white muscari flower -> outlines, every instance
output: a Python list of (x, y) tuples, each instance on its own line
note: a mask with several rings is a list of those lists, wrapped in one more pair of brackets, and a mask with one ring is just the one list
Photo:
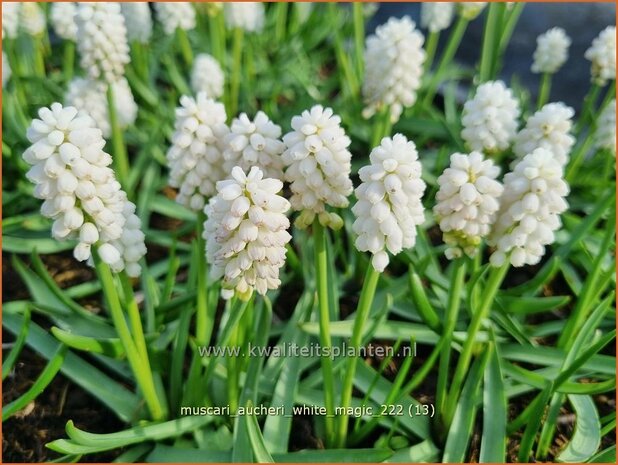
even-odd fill
[(282, 132), (281, 127), (272, 122), (264, 112), (258, 111), (254, 119), (250, 120), (247, 114), (243, 113), (232, 121), (230, 128), (231, 132), (225, 139), (224, 161), (224, 171), (229, 174), (234, 166), (238, 166), (245, 172), (255, 166), (261, 169), (266, 177), (278, 179), (283, 179), (283, 160), (281, 155), (285, 149), (285, 144), (280, 140)]
[(45, 15), (41, 7), (36, 2), (21, 2), (20, 16), (19, 23), (21, 29), (31, 36), (37, 36), (41, 34), (45, 31), (46, 21)]
[(616, 101), (614, 98), (602, 111), (597, 122), (597, 128), (595, 138), (596, 147), (609, 150), (615, 157), (616, 153)]
[(204, 210), (207, 216), (204, 226), (203, 236), (206, 241), (206, 258), (211, 267), (210, 274), (215, 279), (223, 278), (222, 284), (224, 297), (229, 298), (236, 292), (240, 298), (247, 300), (255, 289), (262, 296), (270, 289), (276, 289), (280, 286), (279, 271), (285, 262), (286, 246), (291, 237), (287, 230), (290, 224), (286, 214), (291, 204), (284, 198), (278, 195), (284, 185), (281, 180), (269, 178), (264, 178), (261, 170), (254, 166), (246, 176), (241, 167), (233, 167), (231, 174), (231, 178), (217, 183), (217, 194), (211, 198)]
[(224, 91), (224, 74), (220, 65), (216, 59), (209, 54), (199, 54), (195, 57), (191, 74), (191, 86), (194, 93), (205, 92), (211, 98), (216, 99), (222, 96)]
[(369, 117), (385, 105), (390, 106), (391, 120), (396, 122), (405, 108), (412, 106), (417, 100), (417, 91), (420, 86), (426, 54), (423, 48), (424, 38), (420, 31), (415, 28), (415, 24), (407, 15), (402, 18), (391, 18), (384, 24), (377, 27), (375, 34), (370, 36), (366, 39), (365, 60), (365, 73), (363, 85), (363, 97), (367, 106), (363, 113), (364, 117)]
[(571, 44), (571, 40), (563, 28), (555, 27), (538, 36), (536, 41), (537, 45), (533, 57), (533, 64), (531, 68), (532, 72), (537, 73), (555, 73), (568, 60), (568, 51)]
[(591, 71), (592, 81), (601, 86), (605, 85), (607, 81), (616, 79), (616, 26), (608, 26), (594, 39), (591, 46), (585, 51), (585, 58), (592, 62)]
[(261, 2), (224, 2), (224, 14), (226, 26), (230, 29), (239, 28), (247, 32), (261, 32), (263, 28), (265, 19), (264, 6)]
[(517, 163), (512, 172), (508, 173), (504, 179), (504, 192), (500, 200), (500, 208), (497, 219), (490, 237), (490, 244), (497, 248), (490, 257), (490, 263), (494, 266), (501, 266), (508, 261), (515, 267), (538, 264), (545, 252), (545, 246), (554, 242), (554, 232), (561, 227), (560, 215), (569, 207), (565, 199), (569, 192), (569, 188), (563, 177), (563, 170), (551, 152), (543, 148), (538, 148)]
[(113, 82), (123, 76), (125, 65), (130, 62), (129, 50), (124, 19), (122, 15), (119, 3), (111, 2), (89, 2), (85, 3), (78, 3), (76, 21), (78, 27), (77, 36), (77, 45), (80, 56), (80, 64), (91, 79), (99, 79), (109, 82)]
[(366, 18), (372, 18), (378, 11), (380, 7), (380, 3), (378, 2), (367, 2), (363, 1), (362, 3), (363, 9), (363, 16)]
[(21, 2), (2, 2), (2, 33), (3, 39), (6, 33), (6, 38), (13, 39), (17, 37), (19, 28), (20, 9), (22, 4)]
[(166, 35), (173, 35), (177, 28), (185, 30), (193, 30), (196, 26), (196, 13), (192, 3), (188, 2), (155, 2), (154, 5), (157, 19), (161, 24)]
[(474, 97), (465, 103), (462, 118), (463, 129), (460, 135), (472, 150), (490, 153), (507, 150), (516, 134), (520, 111), (519, 104), (511, 92), (502, 81), (489, 81), (479, 86)]
[(135, 207), (127, 198), (109, 165), (113, 162), (111, 156), (103, 150), (105, 143), (100, 129), (96, 128), (94, 120), (84, 112), (80, 112), (74, 107), (65, 107), (56, 102), (49, 108), (39, 109), (39, 119), (34, 119), (27, 131), (27, 136), (32, 145), (23, 152), (23, 159), (32, 166), (25, 176), (35, 184), (34, 197), (44, 200), (41, 209), (42, 215), (53, 220), (52, 235), (56, 240), (77, 239), (78, 243), (74, 250), (75, 259), (91, 262), (92, 248), (97, 243), (100, 258), (116, 272), (124, 270), (131, 276), (140, 275), (138, 261), (145, 255), (144, 235), (139, 231), (140, 223), (134, 213)]
[(181, 97), (180, 102), (181, 106), (176, 109), (175, 131), (172, 137), (172, 144), (167, 153), (167, 159), (170, 170), (169, 181), (171, 186), (180, 189), (175, 201), (195, 211), (201, 210), (209, 198), (216, 193), (216, 183), (227, 176), (223, 169), (223, 157), (224, 141), (230, 129), (225, 124), (227, 116), (223, 104), (216, 102), (204, 93), (200, 92), (196, 99), (186, 96)]
[(333, 110), (317, 105), (305, 111), (299, 116), (294, 116), (291, 121), (292, 131), (286, 134), (282, 139), (287, 148), (282, 155), (286, 167), (285, 178), (291, 185), (292, 196), (290, 200), (293, 209), (302, 212), (297, 221), (297, 225), (302, 228), (311, 224), (317, 214), (322, 225), (338, 229), (343, 223), (338, 214), (326, 212), (326, 206), (342, 208), (350, 204), (347, 197), (354, 191), (350, 177), (351, 167), (351, 154), (348, 149), (351, 141), (340, 126), (341, 120), (339, 116), (333, 114)]
[(380, 145), (370, 152), (370, 165), (363, 167), (358, 171), (362, 182), (355, 192), (358, 200), (351, 210), (357, 216), (352, 228), (358, 236), (355, 243), (358, 250), (372, 252), (372, 265), (376, 271), (382, 272), (389, 263), (389, 257), (387, 251), (395, 255), (406, 249), (413, 247), (416, 241), (416, 227), (424, 221), (424, 209), (421, 199), (426, 187), (421, 177), (422, 169), (414, 143), (397, 133), (393, 138), (383, 138)]
[(565, 166), (568, 161), (570, 152), (576, 140), (571, 132), (574, 110), (563, 103), (559, 102), (546, 104), (527, 120), (526, 126), (518, 132), (515, 138), (513, 150), (516, 156), (522, 158), (529, 153), (540, 147), (544, 148), (550, 151), (561, 166)]
[(75, 2), (53, 2), (50, 7), (50, 20), (56, 34), (63, 39), (75, 42), (77, 38), (77, 25), (75, 21), (75, 17), (77, 9)]
[(496, 179), (499, 174), (500, 170), (491, 160), (485, 160), (481, 152), (473, 152), (469, 154), (455, 153), (450, 156), (450, 165), (438, 178), (439, 190), (436, 196), (436, 204), (433, 210), (443, 234), (443, 239), (447, 246), (445, 254), (448, 259), (460, 257), (464, 253), (470, 257), (475, 257), (482, 239), (488, 235), (494, 222), (499, 206), (499, 199), (503, 192), (503, 187)]
[(129, 41), (136, 41), (143, 44), (147, 44), (151, 39), (153, 25), (149, 3), (145, 2), (123, 2), (121, 5), (121, 11), (124, 18), (127, 30), (127, 36)]
[(2, 54), (2, 87), (4, 88), (6, 85), (11, 76), (11, 69), (6, 55), (3, 51)]
[(448, 28), (451, 24), (453, 19), (455, 5), (451, 2), (423, 2), (421, 6), (421, 26), (432, 32), (438, 32)]
[(464, 1), (466, 2), (459, 2), (458, 4), (459, 10), (459, 14), (464, 18), (470, 21), (475, 19), (483, 10), (487, 6), (487, 2), (470, 2)]

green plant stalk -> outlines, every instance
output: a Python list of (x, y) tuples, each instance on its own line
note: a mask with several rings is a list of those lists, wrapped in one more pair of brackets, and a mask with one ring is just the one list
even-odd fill
[(242, 69), (242, 53), (244, 38), (244, 31), (240, 28), (235, 28), (233, 32), (233, 48), (232, 55), (233, 59), (232, 66), (232, 71), (230, 83), (230, 93), (228, 111), (228, 118), (233, 118), (237, 112), (239, 101), (240, 84)]
[(225, 53), (225, 29), (220, 27), (223, 17), (223, 13), (219, 13), (213, 16), (209, 16), (208, 20), (209, 24), (209, 30), (212, 47), (212, 54), (222, 67), (224, 65)]
[(500, 28), (499, 46), (495, 48), (494, 60), (493, 63), (492, 75), (496, 76), (500, 70), (502, 65), (502, 58), (504, 55), (520, 16), (525, 6), (525, 2), (518, 2), (511, 5), (511, 9), (504, 12)]
[(371, 149), (379, 145), (383, 137), (390, 135), (391, 129), (392, 124), (390, 118), (390, 106), (386, 105), (374, 116), (375, 119), (371, 141)]
[[(343, 43), (340, 33), (339, 27), (336, 27), (334, 34), (334, 44), (337, 61), (339, 66), (343, 72), (341, 75), (341, 83), (342, 89), (346, 87), (349, 89), (351, 96), (357, 96), (360, 88), (355, 74), (348, 58), (348, 55), (344, 52)], [(337, 4), (333, 3), (329, 3), (328, 7), (331, 18), (336, 18), (338, 24), (339, 13)]]
[(288, 14), (288, 2), (277, 2), (276, 5), (276, 11), (275, 34), (275, 38), (278, 44), (285, 40), (286, 34), (286, 26)]
[(204, 228), (203, 226), (206, 219), (205, 213), (201, 211), (197, 215), (196, 236), (196, 240), (198, 245), (199, 255), (199, 260), (197, 273), (196, 294), (196, 334), (195, 336), (197, 345), (206, 345), (210, 340), (214, 323), (209, 315), (207, 299), (208, 289), (208, 281), (205, 258), (205, 242), (202, 236)]
[(467, 333), (467, 337), (464, 343), (457, 365), (453, 378), (447, 401), (445, 412), (446, 426), (448, 427), (452, 420), (462, 384), (468, 370), (473, 353), (476, 337), (483, 321), (488, 317), (496, 295), (502, 283), (511, 263), (507, 260), (501, 267), (493, 269), (488, 278), (485, 288), (485, 295), (478, 309), (473, 315)]
[(189, 69), (193, 66), (193, 53), (191, 45), (188, 36), (187, 31), (181, 28), (177, 28), (176, 33), (177, 43), (179, 47), (185, 63)]
[[(367, 267), (366, 275), (364, 280), (359, 302), (356, 312), (353, 329), (350, 341), (350, 347), (357, 351), (361, 346), (364, 326), (367, 320), (375, 295), (377, 285), (380, 275), (370, 263)], [(354, 356), (348, 359), (348, 364), (343, 383), (341, 393), (341, 401), (340, 405), (345, 411), (350, 405), (352, 397), (353, 384), (358, 358)], [(348, 430), (349, 421), (346, 415), (339, 416), (339, 422), (337, 433), (336, 447), (345, 448)]]
[(440, 356), (440, 360), (436, 393), (436, 410), (442, 414), (445, 412), (447, 397), (447, 386), (450, 362), (451, 346), (452, 337), (457, 321), (459, 313), (461, 298), (461, 294), (465, 279), (466, 271), (466, 262), (464, 257), (460, 257), (453, 262), (446, 315), (446, 320), (444, 326), (443, 337), (445, 340)]
[(579, 118), (575, 127), (574, 133), (579, 136), (584, 126), (591, 120), (593, 107), (596, 103), (599, 94), (602, 87), (594, 82), (584, 99), (584, 106), (581, 113)]
[(69, 82), (73, 77), (74, 71), (75, 51), (76, 45), (74, 41), (68, 40), (64, 40), (63, 66), (63, 76), (66, 82)]
[(114, 167), (121, 185), (126, 189), (128, 184), (129, 168), (128, 156), (122, 130), (120, 128), (119, 122), (116, 110), (114, 93), (112, 84), (108, 84), (107, 89), (107, 99), (109, 116), (112, 133), (113, 161)]
[(37, 37), (32, 37), (31, 40), (33, 49), (34, 57), (34, 69), (37, 75), (41, 78), (45, 78), (46, 76), (44, 54), (44, 45), (42, 35)]
[(436, 51), (437, 51), (437, 46), (439, 41), (440, 33), (439, 31), (433, 31), (429, 33), (426, 43), (426, 57), (424, 67), (426, 74), (430, 70), (434, 60)]
[(355, 47), (356, 65), (357, 75), (360, 82), (362, 82), (364, 71), (364, 59), (363, 55), (364, 51), (365, 29), (365, 21), (363, 13), (363, 6), (362, 2), (353, 2), (353, 11), (354, 33)]
[(500, 15), (500, 11), (501, 5), (497, 3), (491, 3), (488, 9), (488, 13), (486, 17), (481, 55), (481, 60), (479, 72), (479, 79), (481, 83), (490, 80), (492, 77), (492, 71), (494, 68), (494, 50), (500, 45), (494, 40), (499, 29)]
[(537, 109), (540, 109), (548, 100), (550, 94), (552, 78), (552, 73), (546, 72), (542, 74), (538, 95), (537, 104)]
[[(139, 309), (135, 298), (130, 280), (127, 274), (123, 271), (118, 274), (124, 296), (124, 306), (129, 317), (129, 322), (131, 326), (131, 333), (137, 349), (145, 364), (149, 365), (149, 358)], [(148, 370), (150, 371), (150, 366), (148, 366)]]
[(136, 70), (140, 80), (145, 83), (149, 83), (149, 75), (148, 54), (145, 49), (144, 44), (140, 43), (140, 42), (136, 40), (131, 43), (132, 54), (134, 66)]
[(93, 254), (96, 272), (99, 278), (106, 301), (107, 301), (112, 321), (125, 350), (129, 364), (135, 376), (137, 384), (142, 392), (150, 413), (153, 420), (158, 421), (164, 419), (164, 410), (162, 406), (155, 387), (152, 374), (147, 360), (143, 360), (133, 339), (123, 313), (120, 301), (109, 266), (102, 262), (98, 255), (98, 249)]
[[(240, 392), (239, 383), (239, 372), (240, 358), (234, 356), (230, 354), (226, 357), (227, 375), (226, 379), (227, 383), (228, 404), (230, 407), (230, 412), (233, 414), (237, 412), (239, 401)], [(233, 329), (229, 342), (229, 347), (233, 350), (234, 346), (238, 345), (238, 336), (239, 328), (238, 325)]]
[(574, 179), (578, 172), (580, 166), (583, 161), (585, 156), (588, 152), (592, 146), (594, 142), (594, 131), (590, 130), (587, 134), (583, 142), (576, 149), (573, 154), (566, 170), (565, 178), (568, 184), (573, 183)]
[[(315, 243), (315, 265), (319, 312), (320, 342), (323, 350), (332, 347), (332, 342), (330, 332), (330, 322), (328, 280), (328, 262), (326, 238), (326, 232), (316, 217), (313, 224), (313, 228)], [(334, 442), (334, 388), (335, 386), (332, 361), (327, 355), (321, 358), (322, 373), (324, 382), (324, 396), (326, 412), (325, 423), (326, 443), (329, 448)]]

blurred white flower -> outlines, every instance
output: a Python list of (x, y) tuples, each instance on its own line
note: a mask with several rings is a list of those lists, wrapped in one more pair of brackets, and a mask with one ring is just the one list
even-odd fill
[(423, 48), (424, 38), (420, 31), (415, 28), (415, 24), (407, 15), (402, 18), (391, 18), (384, 24), (377, 27), (375, 34), (370, 36), (366, 39), (365, 60), (365, 73), (363, 85), (363, 97), (367, 107), (363, 113), (365, 117), (369, 117), (385, 105), (390, 106), (391, 120), (396, 122), (405, 108), (412, 106), (417, 100), (417, 91), (420, 86), (426, 54)]
[(376, 271), (382, 272), (389, 263), (389, 257), (387, 251), (394, 255), (414, 246), (416, 239), (416, 226), (424, 221), (424, 208), (421, 201), (426, 186), (421, 177), (422, 169), (414, 143), (397, 133), (393, 138), (383, 138), (380, 146), (373, 149), (370, 155), (370, 165), (360, 168), (359, 175), (362, 183), (355, 191), (358, 200), (351, 210), (357, 216), (352, 228), (358, 237), (355, 242), (358, 251), (367, 251), (373, 253), (372, 264)]
[(554, 232), (561, 227), (560, 215), (569, 207), (565, 199), (569, 192), (569, 188), (563, 178), (563, 170), (551, 152), (543, 148), (538, 148), (517, 163), (513, 171), (507, 174), (504, 179), (504, 192), (500, 200), (500, 208), (497, 221), (490, 236), (490, 244), (497, 248), (490, 257), (490, 263), (494, 266), (500, 266), (508, 261), (515, 267), (537, 264), (545, 253), (545, 246), (554, 243)]
[(510, 89), (506, 87), (502, 81), (489, 81), (479, 86), (473, 99), (467, 101), (464, 106), (462, 121), (463, 129), (460, 135), (472, 150), (490, 153), (507, 150), (516, 134), (520, 110), (518, 102), (514, 97)]
[(75, 42), (77, 39), (77, 25), (75, 19), (77, 8), (75, 2), (56, 2), (51, 3), (50, 18), (51, 23), (56, 34), (63, 39)]
[(610, 80), (616, 80), (616, 26), (608, 26), (593, 40), (592, 44), (585, 53), (585, 58), (592, 62), (591, 71), (592, 80), (597, 84), (603, 86)]
[(13, 39), (17, 37), (19, 28), (20, 9), (22, 4), (21, 2), (2, 2), (2, 33), (3, 39), (6, 33), (6, 38)]
[(291, 226), (285, 213), (289, 210), (290, 204), (286, 199), (278, 195), (284, 184), (278, 179), (264, 178), (261, 170), (254, 166), (247, 176), (240, 167), (234, 167), (231, 173), (231, 178), (217, 183), (217, 194), (211, 198), (204, 210), (207, 216), (204, 226), (203, 236), (206, 241), (206, 259), (211, 266), (210, 273), (214, 279), (223, 278), (224, 297), (231, 297), (235, 291), (241, 299), (247, 300), (255, 289), (262, 296), (270, 289), (277, 289), (280, 285), (279, 270), (285, 264), (286, 246), (291, 237), (287, 230)]
[(436, 196), (437, 202), (433, 210), (443, 234), (443, 239), (447, 246), (445, 254), (448, 259), (460, 257), (464, 253), (470, 257), (475, 257), (482, 239), (488, 235), (494, 222), (499, 206), (499, 200), (504, 188), (496, 179), (499, 174), (500, 170), (491, 160), (485, 160), (480, 152), (473, 152), (468, 155), (459, 153), (452, 154), (450, 158), (450, 166), (438, 178), (439, 191)]
[(555, 27), (538, 36), (537, 39), (537, 46), (533, 56), (533, 64), (531, 68), (532, 72), (537, 73), (555, 73), (568, 60), (568, 51), (571, 44), (571, 40), (563, 28)]
[(40, 119), (34, 119), (28, 129), (27, 136), (32, 145), (23, 152), (23, 159), (32, 167), (25, 176), (35, 184), (34, 197), (44, 200), (41, 209), (42, 215), (53, 220), (52, 235), (57, 240), (75, 239), (79, 241), (74, 250), (75, 259), (91, 262), (92, 247), (96, 242), (100, 247), (100, 258), (116, 272), (124, 270), (131, 276), (139, 276), (140, 269), (137, 263), (145, 253), (144, 236), (141, 232), (139, 219), (133, 214), (135, 207), (127, 198), (110, 167), (113, 158), (103, 150), (105, 142), (100, 131), (91, 117), (73, 107), (65, 107), (56, 102), (49, 108), (41, 108), (38, 114)]
[(171, 186), (180, 189), (175, 201), (195, 211), (201, 210), (209, 198), (216, 193), (216, 183), (228, 176), (223, 169), (223, 157), (224, 141), (229, 131), (225, 123), (227, 118), (224, 105), (209, 98), (205, 93), (200, 92), (196, 99), (186, 96), (181, 97), (180, 102), (181, 106), (176, 109), (175, 131), (172, 137), (172, 144), (167, 153), (167, 160), (170, 171), (169, 182)]
[(193, 67), (191, 74), (191, 86), (194, 93), (205, 92), (211, 98), (216, 99), (222, 96), (224, 91), (224, 74), (220, 65), (216, 59), (210, 55), (203, 53), (197, 55), (194, 60)]
[(576, 140), (571, 132), (574, 110), (563, 103), (559, 102), (545, 105), (533, 115), (529, 117), (525, 127), (519, 131), (515, 138), (513, 150), (517, 157), (522, 158), (529, 153), (540, 147), (544, 148), (550, 151), (561, 166), (565, 166), (568, 161), (570, 152)]
[(451, 24), (453, 19), (455, 5), (451, 2), (423, 2), (421, 6), (421, 26), (432, 32), (438, 32), (448, 28)]
[(296, 2), (293, 4), (296, 9), (298, 20), (303, 25), (309, 18), (314, 8), (314, 2)]
[(28, 34), (32, 36), (36, 36), (41, 34), (45, 31), (46, 21), (45, 15), (41, 7), (36, 2), (21, 2), (20, 17), (19, 21), (21, 29)]
[(264, 10), (264, 5), (260, 2), (224, 2), (224, 14), (226, 26), (230, 29), (239, 28), (247, 32), (261, 32), (263, 28), (265, 19)]
[(193, 4), (189, 2), (155, 2), (154, 5), (157, 19), (161, 24), (166, 35), (173, 35), (177, 28), (185, 30), (193, 30), (196, 26), (196, 13)]
[(3, 51), (2, 54), (2, 87), (4, 88), (6, 85), (11, 76), (11, 70), (9, 62), (5, 53)]
[(326, 205), (338, 208), (346, 207), (349, 202), (347, 197), (353, 192), (353, 186), (350, 178), (351, 166), (351, 154), (348, 149), (351, 141), (340, 126), (341, 120), (339, 116), (333, 114), (333, 109), (317, 105), (305, 111), (299, 116), (294, 116), (291, 122), (292, 130), (282, 138), (286, 148), (282, 156), (286, 167), (285, 178), (291, 185), (292, 196), (290, 200), (293, 209), (302, 213), (297, 220), (297, 225), (302, 228), (312, 223), (317, 214), (322, 225), (337, 229), (343, 225), (342, 220), (338, 215), (326, 211)]
[(127, 36), (129, 41), (136, 41), (140, 43), (145, 44), (149, 42), (152, 34), (152, 17), (149, 3), (145, 2), (123, 2), (121, 5), (121, 9), (125, 22), (127, 30)]
[(459, 10), (459, 14), (464, 18), (470, 21), (475, 19), (483, 10), (487, 6), (487, 2), (469, 2), (466, 1), (457, 3)]
[(125, 23), (121, 12), (119, 3), (111, 2), (83, 2), (78, 4), (76, 19), (78, 29), (77, 33), (78, 37), (77, 45), (81, 58), (80, 62), (81, 66), (91, 79), (99, 79), (109, 82), (113, 82), (123, 76), (125, 65), (130, 62)]
[(609, 150), (615, 157), (616, 153), (616, 101), (614, 98), (603, 110), (597, 122), (597, 128), (595, 136), (596, 147)]
[(224, 169), (226, 173), (230, 173), (233, 167), (238, 166), (245, 172), (249, 171), (253, 166), (259, 167), (267, 178), (283, 179), (283, 163), (282, 154), (285, 148), (284, 143), (280, 140), (282, 132), (281, 127), (272, 122), (264, 112), (259, 111), (252, 122), (245, 112), (233, 120), (230, 127), (231, 131), (225, 139), (224, 161)]

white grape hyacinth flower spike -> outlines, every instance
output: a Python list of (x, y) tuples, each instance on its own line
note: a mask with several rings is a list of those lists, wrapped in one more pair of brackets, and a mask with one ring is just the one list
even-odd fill
[(75, 19), (77, 8), (75, 2), (55, 2), (51, 4), (50, 17), (50, 21), (56, 34), (63, 39), (75, 42), (77, 39), (77, 25)]
[(448, 28), (451, 24), (454, 16), (455, 4), (451, 2), (423, 2), (421, 6), (421, 25), (432, 33), (436, 33)]
[(257, 32), (261, 32), (264, 26), (265, 18), (264, 5), (260, 2), (224, 2), (224, 17), (227, 28), (231, 29), (238, 28), (250, 33)]
[(591, 61), (591, 73), (592, 81), (599, 86), (604, 86), (610, 80), (616, 80), (616, 26), (608, 26), (594, 39), (590, 47), (585, 53), (585, 58)]
[(126, 24), (128, 40), (131, 41), (136, 41), (143, 44), (147, 44), (150, 40), (153, 28), (152, 19), (149, 3), (145, 2), (123, 2), (121, 5), (121, 10)]
[(557, 72), (564, 64), (568, 58), (568, 51), (571, 44), (571, 40), (562, 28), (555, 27), (538, 36), (537, 39), (537, 46), (533, 56), (533, 64), (531, 68), (532, 72), (537, 73), (548, 73), (552, 74)]
[(206, 54), (198, 54), (195, 58), (191, 74), (191, 86), (194, 93), (205, 92), (210, 98), (217, 99), (223, 95), (225, 82), (224, 73), (220, 65), (216, 59), (210, 55)]
[(616, 99), (613, 99), (602, 111), (597, 122), (597, 128), (595, 136), (595, 144), (597, 148), (609, 150), (615, 157), (616, 153)]

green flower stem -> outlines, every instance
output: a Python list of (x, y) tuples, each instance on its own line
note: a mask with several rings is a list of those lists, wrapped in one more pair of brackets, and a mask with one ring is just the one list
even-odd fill
[(110, 268), (100, 260), (97, 249), (93, 254), (96, 269), (109, 309), (114, 326), (122, 343), (126, 353), (129, 364), (135, 376), (138, 385), (144, 397), (147, 406), (153, 420), (158, 421), (164, 419), (164, 410), (157, 394), (148, 360), (141, 357), (138, 349), (131, 335), (131, 332), (125, 319), (120, 301)]
[(574, 133), (578, 135), (580, 134), (585, 125), (589, 123), (589, 121), (594, 120), (592, 113), (594, 107), (598, 98), (601, 88), (597, 83), (593, 83), (588, 93), (584, 99), (584, 106), (582, 110), (579, 118), (575, 127)]
[(499, 3), (491, 3), (488, 8), (488, 13), (486, 17), (481, 55), (481, 59), (479, 73), (479, 78), (481, 83), (490, 80), (492, 77), (492, 70), (495, 68), (494, 63), (495, 51), (499, 46), (499, 42), (495, 39), (500, 32), (501, 6)]
[(69, 82), (73, 77), (74, 73), (75, 51), (76, 45), (74, 41), (68, 40), (64, 40), (63, 66), (63, 75), (66, 82)]
[(177, 28), (176, 31), (177, 42), (180, 48), (180, 51), (186, 64), (189, 69), (193, 66), (193, 53), (190, 42), (188, 36), (187, 31), (181, 28)]
[[(226, 359), (227, 375), (226, 379), (227, 383), (228, 405), (230, 406), (230, 410), (233, 414), (237, 411), (238, 407), (240, 393), (239, 382), (239, 367), (241, 359), (228, 353)], [(238, 336), (239, 328), (238, 324), (232, 331), (229, 342), (230, 349), (234, 350), (234, 348), (238, 343)]]
[(195, 336), (197, 345), (206, 345), (210, 340), (214, 322), (209, 313), (207, 301), (208, 291), (208, 281), (205, 258), (205, 242), (202, 235), (204, 229), (203, 226), (206, 216), (204, 212), (200, 211), (197, 218), (196, 233), (196, 238), (199, 254), (199, 260), (197, 272), (197, 280), (196, 291), (197, 295), (196, 312), (196, 332)]
[(148, 58), (149, 54), (144, 45), (138, 41), (133, 41), (131, 44), (131, 50), (134, 64), (137, 74), (142, 82), (147, 83), (150, 81), (149, 76), (149, 67)]
[[(499, 56), (503, 56), (509, 43), (520, 16), (526, 4), (525, 2), (517, 2), (511, 5), (511, 9), (506, 11), (506, 21), (503, 22), (499, 46), (497, 51)], [(499, 71), (495, 68), (494, 72), (495, 74)]]
[[(326, 238), (326, 231), (316, 218), (313, 225), (315, 244), (315, 259), (316, 279), (319, 311), (320, 343), (323, 350), (330, 350), (332, 343), (330, 332), (330, 322), (328, 282), (328, 262)], [(324, 384), (324, 396), (326, 412), (325, 422), (326, 438), (328, 448), (333, 444), (334, 434), (334, 392), (335, 384), (333, 371), (332, 360), (327, 356), (321, 357), (322, 373)]]
[(222, 67), (224, 65), (225, 53), (225, 30), (223, 22), (223, 13), (219, 13), (214, 16), (209, 16), (208, 23), (209, 21), (209, 29), (212, 48), (212, 54)]
[(353, 2), (354, 37), (355, 41), (356, 65), (358, 77), (362, 82), (364, 70), (364, 59), (363, 55), (364, 51), (365, 29), (365, 19), (363, 13), (363, 2)]
[(124, 296), (124, 306), (128, 314), (131, 328), (131, 333), (139, 354), (147, 365), (149, 362), (148, 353), (140, 314), (137, 302), (134, 295), (132, 285), (127, 274), (124, 271), (118, 274), (120, 279), (122, 289)]
[(288, 14), (288, 2), (277, 2), (276, 5), (276, 11), (275, 34), (275, 38), (277, 43), (281, 43), (285, 39), (286, 35), (286, 26)]
[(548, 100), (550, 94), (552, 78), (552, 73), (543, 73), (541, 77), (541, 81), (538, 95), (537, 104), (537, 109), (540, 109)]
[[(380, 275), (371, 264), (369, 264), (365, 276), (355, 317), (352, 334), (349, 345), (356, 350), (360, 349), (362, 342), (363, 330), (369, 314), (374, 298), (377, 285)], [(345, 410), (350, 406), (352, 395), (353, 384), (358, 358), (354, 356), (349, 358), (341, 393), (341, 401), (340, 406)], [(346, 415), (339, 416), (339, 423), (337, 431), (337, 436), (336, 447), (345, 448), (348, 434), (348, 427), (349, 421)]]
[(240, 84), (242, 69), (242, 53), (244, 38), (244, 31), (240, 28), (235, 28), (233, 32), (233, 50), (232, 55), (233, 59), (232, 64), (232, 71), (230, 83), (230, 93), (228, 111), (228, 118), (233, 118), (237, 112), (239, 100)]
[(584, 140), (575, 150), (571, 157), (570, 161), (566, 170), (565, 178), (568, 184), (572, 184), (578, 172), (580, 166), (583, 161), (585, 156), (591, 148), (594, 142), (594, 131), (591, 129), (587, 134)]
[(465, 257), (460, 257), (453, 262), (453, 267), (449, 289), (449, 293), (444, 331), (442, 337), (446, 340), (441, 349), (436, 395), (436, 410), (442, 415), (444, 414), (447, 400), (447, 386), (450, 363), (451, 347), (452, 336), (457, 322), (460, 306), (462, 290), (464, 283), (466, 272), (466, 261)]
[(34, 56), (34, 68), (35, 72), (38, 77), (45, 78), (46, 74), (45, 67), (44, 51), (43, 36), (39, 37), (33, 37), (31, 38)]
[(113, 161), (115, 170), (122, 186), (126, 189), (128, 185), (129, 167), (128, 156), (125, 144), (122, 130), (120, 128), (119, 122), (116, 110), (114, 93), (112, 85), (108, 84), (107, 89), (107, 98), (110, 123), (112, 131)]
[(354, 97), (358, 95), (360, 89), (356, 75), (354, 72), (343, 46), (343, 43), (338, 25), (339, 11), (339, 5), (335, 3), (329, 3), (328, 5), (330, 17), (333, 18), (333, 23), (337, 25), (334, 34), (334, 43), (336, 56), (339, 68), (343, 71), (340, 76), (342, 89), (347, 86), (351, 95)]
[(427, 72), (431, 69), (437, 48), (438, 42), (439, 42), (440, 32), (434, 31), (429, 33), (426, 43), (426, 57), (424, 65), (425, 72)]
[(386, 105), (374, 116), (375, 119), (371, 141), (370, 149), (371, 149), (379, 145), (383, 137), (389, 136), (391, 131), (392, 125), (390, 118), (390, 107)]
[(473, 353), (475, 344), (476, 336), (484, 320), (488, 317), (496, 295), (502, 283), (510, 265), (508, 260), (500, 267), (491, 269), (484, 291), (484, 297), (478, 309), (473, 315), (467, 332), (467, 336), (462, 349), (453, 378), (448, 396), (445, 412), (445, 426), (448, 428), (452, 420), (459, 396), (462, 384), (468, 371)]

